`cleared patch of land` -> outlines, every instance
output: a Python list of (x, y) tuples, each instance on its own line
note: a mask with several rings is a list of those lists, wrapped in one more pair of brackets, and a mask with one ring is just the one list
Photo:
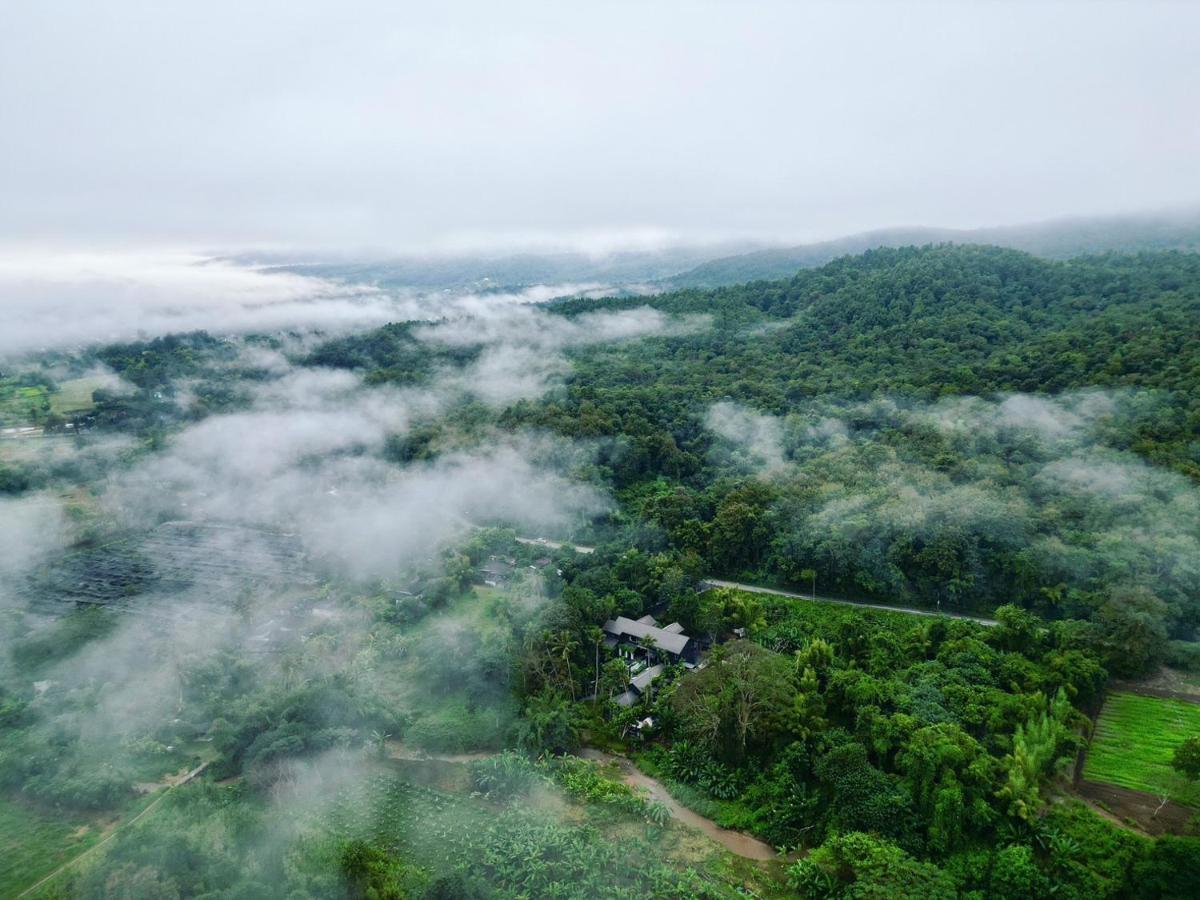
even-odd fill
[(58, 385), (58, 390), (50, 395), (49, 400), (52, 411), (60, 415), (65, 415), (90, 410), (94, 407), (93, 392), (102, 385), (101, 381), (95, 378), (85, 378), (65, 380)]
[(1200, 705), (1179, 700), (1119, 692), (1109, 695), (1099, 717), (1083, 771), (1083, 778), (1088, 781), (1114, 785), (1171, 799), (1190, 806), (1200, 806), (1200, 783), (1190, 782), (1171, 767), (1171, 760), (1177, 746), (1187, 737), (1200, 734)]

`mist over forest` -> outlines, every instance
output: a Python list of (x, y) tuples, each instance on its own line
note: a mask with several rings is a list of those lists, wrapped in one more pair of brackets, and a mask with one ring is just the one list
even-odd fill
[[(1, 520), (5, 729), (0, 771), (16, 815), (64, 822), (60, 860), (98, 847), (37, 890), (67, 896), (155, 895), (338, 895), (486, 896), (537, 883), (578, 894), (806, 892), (841, 853), (893, 855), (925, 889), (996, 891), (998, 871), (961, 869), (963, 856), (1009, 827), (1031, 884), (1128, 890), (1089, 858), (1099, 824), (1084, 807), (1045, 806), (1110, 679), (1200, 668), (1200, 447), (1195, 438), (1195, 336), (1185, 328), (1200, 301), (1196, 257), (1176, 252), (1041, 260), (1013, 250), (942, 245), (870, 251), (777, 281), (706, 291), (586, 284), (431, 290), (179, 259), (109, 261), (110, 270), (47, 278), (7, 350)], [(718, 845), (671, 824), (671, 809), (623, 784), (621, 771), (570, 755), (625, 748), (681, 802), (779, 859), (753, 871), (723, 869)], [(630, 694), (636, 673), (604, 640), (606, 623), (650, 615), (706, 647), (701, 668), (660, 652), (653, 691)], [(923, 788), (907, 748), (915, 741), (955, 742), (961, 773)], [(79, 303), (103, 307), (114, 342), (88, 342), (56, 324)], [(902, 609), (890, 615), (711, 586), (713, 580)], [(560, 867), (544, 873), (487, 862), (517, 838)], [(1046, 827), (1081, 843), (1070, 875), (1035, 848)], [(612, 879), (606, 867), (636, 821), (647, 862)], [(1129, 872), (1156, 867), (1164, 840), (1123, 837)], [(880, 802), (906, 808), (902, 824), (877, 818)], [(227, 308), (205, 308), (212, 289), (233, 290)], [(1130, 331), (1123, 324), (1150, 311), (1159, 326)], [(877, 787), (845, 795), (850, 770)]]
[(48, 0), (0, 8), (0, 864), (0, 897), (48, 900), (473, 900), (541, 898), (891, 900), (1192, 900), (1200, 884), (1200, 134), (1195, 125), (1200, 5), (1160, 0), (908, 0), (386, 4), (378, 0), (66, 4)]

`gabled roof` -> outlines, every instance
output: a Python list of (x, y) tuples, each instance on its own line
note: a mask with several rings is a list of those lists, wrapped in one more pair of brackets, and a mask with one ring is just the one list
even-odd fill
[(686, 634), (675, 633), (620, 616), (613, 620), (606, 621), (603, 626), (603, 630), (611, 635), (630, 637), (635, 640), (645, 637), (651, 637), (656, 648), (680, 656), (684, 651), (690, 639)]
[(674, 622), (661, 629), (664, 631), (675, 634), (683, 633), (684, 629), (682, 625), (678, 622)]
[(640, 673), (630, 681), (631, 686), (636, 689), (639, 693), (644, 693), (650, 685), (664, 670), (664, 666), (660, 664), (646, 669)]

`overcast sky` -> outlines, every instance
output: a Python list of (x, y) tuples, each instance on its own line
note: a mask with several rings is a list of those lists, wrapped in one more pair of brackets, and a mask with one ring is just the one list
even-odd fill
[(4, 0), (0, 5), (0, 241), (52, 243), (138, 242), (226, 250), (247, 246), (406, 250), (545, 240), (592, 244), (733, 238), (809, 239), (895, 224), (990, 225), (1069, 215), (1194, 206), (1200, 195), (1200, 3), (967, 0), (955, 3), (577, 2), (225, 2)]

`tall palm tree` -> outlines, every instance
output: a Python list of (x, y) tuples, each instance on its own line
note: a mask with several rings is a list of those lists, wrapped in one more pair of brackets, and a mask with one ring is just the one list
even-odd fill
[(593, 704), (597, 699), (600, 676), (600, 659), (599, 648), (604, 639), (604, 632), (599, 626), (591, 626), (588, 630), (588, 637), (594, 648), (595, 671), (595, 675), (593, 691)]
[(653, 664), (657, 657), (656, 649), (656, 644), (653, 638), (649, 634), (639, 638), (638, 643), (639, 647), (646, 653), (646, 660), (648, 665)]
[(566, 672), (566, 679), (569, 683), (572, 700), (576, 698), (576, 688), (573, 678), (573, 673), (571, 665), (571, 658), (580, 645), (578, 640), (568, 631), (556, 632), (552, 639), (551, 652), (564, 665)]

